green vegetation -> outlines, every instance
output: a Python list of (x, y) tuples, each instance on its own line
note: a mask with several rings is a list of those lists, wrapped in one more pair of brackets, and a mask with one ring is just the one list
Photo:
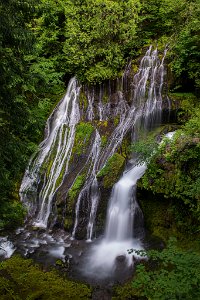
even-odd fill
[(88, 144), (90, 140), (92, 134), (94, 130), (94, 128), (92, 124), (84, 122), (80, 122), (76, 127), (75, 140), (73, 148), (73, 153), (79, 155), (84, 154), (87, 149)]
[(78, 175), (75, 181), (72, 186), (69, 190), (68, 194), (68, 198), (69, 198), (67, 206), (68, 206), (68, 211), (72, 213), (74, 206), (75, 203), (74, 202), (76, 199), (85, 181), (86, 177), (83, 173), (82, 175)]
[(104, 134), (101, 138), (101, 146), (102, 148), (106, 146), (108, 139), (109, 138), (105, 135)]
[(199, 272), (200, 264), (200, 254), (191, 251), (185, 251), (181, 250), (177, 247), (175, 239), (170, 239), (167, 247), (163, 251), (151, 250), (146, 253), (139, 251), (141, 255), (148, 255), (148, 259), (136, 267), (136, 273), (134, 276), (133, 281), (123, 286), (116, 287), (114, 291), (114, 297), (111, 299), (136, 299), (166, 300), (185, 299), (198, 300), (200, 296), (200, 291), (199, 287), (200, 281), (200, 276)]
[(103, 187), (106, 188), (112, 188), (115, 182), (116, 183), (119, 178), (124, 167), (125, 162), (125, 158), (120, 155), (121, 154), (116, 153), (111, 157), (109, 158), (106, 164), (100, 171), (97, 175), (98, 180), (102, 181)]
[(200, 265), (200, 254), (190, 251), (184, 251), (179, 249), (176, 245), (174, 239), (170, 239), (167, 248), (160, 252), (155, 250), (147, 251), (149, 262), (144, 264), (140, 264), (137, 268), (135, 277), (132, 285), (136, 295), (145, 299), (159, 300), (176, 299), (185, 299), (198, 300), (200, 297), (200, 275), (199, 271)]
[(38, 74), (32, 72), (32, 67), (33, 63), (30, 59), (31, 54), (36, 53), (36, 40), (31, 27), (37, 15), (40, 1), (36, 0), (25, 1), (15, 0), (1, 1), (0, 6), (0, 17), (1, 21), (0, 28), (0, 54), (1, 58), (0, 63), (0, 137), (1, 137), (0, 150), (0, 229), (15, 227), (23, 222), (23, 209), (19, 199), (12, 195), (17, 182), (21, 181), (26, 166), (31, 154), (36, 151), (38, 143), (42, 138), (45, 123), (51, 108), (55, 102), (54, 96), (56, 92), (50, 93), (43, 77), (38, 78)]
[(177, 131), (173, 139), (170, 141), (166, 139), (157, 149), (157, 150), (150, 160), (147, 171), (142, 179), (142, 184), (144, 188), (158, 194), (164, 194), (165, 197), (170, 198), (174, 198), (182, 200), (188, 207), (193, 215), (200, 219), (199, 210), (199, 181), (200, 171), (199, 167), (200, 163), (199, 159), (200, 157), (200, 140), (198, 132), (199, 130), (199, 117), (195, 117), (188, 121), (183, 130)]
[(136, 36), (136, 30), (137, 18), (140, 4), (138, 0), (117, 1), (103, 0), (93, 0), (87, 1), (73, 0), (59, 0), (56, 4), (53, 0), (43, 1), (43, 12), (37, 23), (35, 30), (39, 40), (39, 47), (42, 58), (39, 60), (52, 68), (51, 72), (56, 72), (60, 77), (67, 72), (69, 74), (76, 74), (81, 81), (94, 82), (102, 81), (109, 78), (116, 77), (125, 63), (125, 59), (128, 53), (132, 50)]
[[(9, 0), (0, 2), (0, 138), (0, 229), (10, 229), (21, 224), (24, 216), (24, 211), (16, 195), (21, 178), (30, 155), (36, 150), (38, 144), (42, 139), (45, 121), (49, 113), (63, 94), (66, 85), (70, 77), (75, 75), (81, 83), (94, 84), (118, 77), (129, 60), (133, 60), (133, 70), (137, 71), (137, 63), (151, 43), (163, 51), (167, 44), (168, 50), (166, 58), (168, 65), (168, 85), (174, 105), (179, 103), (178, 118), (179, 129), (171, 142), (166, 139), (160, 146), (151, 139), (134, 146), (135, 151), (140, 154), (140, 159), (148, 162), (148, 170), (140, 182), (140, 188), (155, 194), (156, 199), (154, 203), (145, 201), (144, 213), (150, 214), (154, 210), (154, 218), (152, 222), (147, 221), (150, 230), (161, 238), (165, 234), (165, 241), (172, 235), (183, 236), (186, 232), (198, 244), (200, 213), (200, 109), (199, 101), (200, 79), (200, 18), (200, 0), (129, 0), (125, 1), (115, 0), (28, 0)], [(170, 244), (168, 248), (162, 252), (150, 252), (148, 256), (154, 260), (153, 269), (147, 264), (138, 268), (133, 290), (130, 284), (124, 288), (125, 296), (115, 295), (120, 299), (131, 297), (141, 297), (148, 299), (199, 299), (199, 275), (195, 268), (199, 266), (199, 258), (196, 254), (183, 251)], [(88, 288), (60, 278), (53, 272), (44, 273), (29, 261), (16, 257), (1, 264), (0, 269), (0, 292), (2, 299), (62, 299), (91, 296)], [(127, 143), (125, 139), (119, 152), (113, 155), (98, 175), (98, 180), (102, 182), (103, 188), (111, 188), (121, 174), (127, 155)], [(93, 124), (81, 122), (77, 125), (73, 155), (75, 159), (84, 158), (94, 130)], [(69, 192), (69, 207), (71, 212), (80, 189), (84, 185), (85, 175), (81, 174), (77, 178)], [(102, 130), (102, 148), (108, 140), (109, 121), (98, 122)], [(86, 109), (87, 103), (84, 93), (80, 93), (81, 108)], [(68, 215), (65, 220), (65, 227), (70, 228), (72, 220)], [(54, 152), (46, 166), (49, 174), (53, 159)], [(105, 94), (102, 101), (107, 102), (109, 97)], [(116, 127), (118, 122), (116, 117), (113, 122)], [(62, 179), (62, 174), (57, 183), (58, 186)], [(167, 227), (172, 220), (173, 224)], [(132, 296), (128, 296), (129, 290)], [(177, 235), (179, 229), (181, 234)]]
[(86, 285), (77, 283), (66, 279), (61, 277), (54, 271), (45, 272), (37, 265), (33, 264), (32, 260), (28, 259), (24, 259), (18, 256), (14, 256), (8, 260), (1, 263), (0, 266), (0, 294), (2, 300), (30, 299), (34, 300), (38, 299), (45, 300), (49, 299), (53, 300), (76, 299), (90, 299), (91, 293), (90, 289)]
[[(167, 56), (170, 73), (169, 80), (171, 92), (193, 92), (198, 93), (200, 84), (199, 69), (199, 12), (200, 8), (199, 0), (188, 1), (184, 0), (129, 0), (125, 1), (113, 0), (94, 0), (90, 1), (70, 0), (32, 0), (28, 1), (11, 0), (0, 2), (0, 52), (1, 56), (0, 67), (0, 134), (1, 138), (0, 151), (0, 210), (1, 228), (6, 227), (14, 212), (12, 203), (14, 200), (12, 196), (15, 183), (20, 181), (29, 157), (37, 149), (37, 145), (42, 138), (45, 121), (50, 111), (63, 93), (65, 85), (71, 76), (76, 75), (81, 82), (98, 83), (106, 79), (116, 78), (120, 74), (129, 59), (133, 59), (135, 68), (135, 63), (150, 44), (158, 45), (160, 50), (164, 49), (167, 42), (169, 48)], [(88, 105), (82, 94), (82, 107)], [(181, 119), (191, 116), (184, 116), (180, 110), (179, 115)], [(79, 155), (81, 152), (81, 145), (78, 150)]]

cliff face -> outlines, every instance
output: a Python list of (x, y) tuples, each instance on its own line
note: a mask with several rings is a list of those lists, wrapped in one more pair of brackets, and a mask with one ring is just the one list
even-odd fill
[[(87, 226), (90, 215), (91, 204), (90, 199), (96, 192), (99, 204), (96, 221), (97, 227), (97, 232), (102, 231), (103, 221), (105, 218), (107, 203), (112, 187), (119, 177), (123, 170), (124, 165), (129, 152), (128, 147), (131, 142), (131, 137), (130, 133), (131, 123), (127, 122), (131, 107), (133, 89), (131, 86), (133, 76), (131, 67), (120, 80), (110, 81), (99, 86), (81, 86), (74, 78), (70, 84), (69, 90), (49, 118), (47, 123), (45, 140), (39, 147), (39, 151), (32, 159), (27, 170), (20, 190), (22, 199), (28, 210), (28, 219), (31, 223), (35, 218), (34, 226), (46, 226), (63, 228), (68, 231), (73, 231), (76, 217), (78, 220), (76, 227), (76, 238), (85, 238), (87, 234)], [(68, 105), (68, 110), (66, 119), (61, 122), (61, 105), (63, 110)], [(44, 197), (51, 198), (50, 204), (44, 201)], [(47, 220), (44, 218), (47, 213), (49, 214)], [(94, 180), (98, 181), (94, 187)], [(94, 211), (98, 208), (94, 206)]]
[(165, 112), (164, 122), (168, 122), (169, 99), (166, 95), (164, 62), (166, 51), (160, 60), (157, 49), (153, 51), (151, 46), (142, 59), (137, 70), (129, 64), (120, 79), (106, 82), (100, 85), (92, 86), (81, 86), (74, 77), (69, 83), (67, 93), (52, 113), (47, 122), (45, 139), (40, 145), (38, 151), (30, 162), (23, 179), (20, 191), (21, 197), (28, 210), (28, 216), (27, 221), (35, 227), (50, 228), (54, 227), (63, 228), (71, 233), (73, 238), (86, 238), (90, 240), (94, 234), (102, 232), (106, 213), (106, 209), (111, 190), (123, 171), (126, 161), (131, 155), (130, 146), (132, 141), (137, 139), (139, 132), (151, 130), (158, 125), (155, 120), (162, 121), (161, 113)]

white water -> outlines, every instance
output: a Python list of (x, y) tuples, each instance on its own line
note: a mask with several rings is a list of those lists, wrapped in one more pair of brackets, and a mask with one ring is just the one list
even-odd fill
[(146, 164), (132, 166), (131, 169), (124, 173), (121, 179), (114, 186), (108, 207), (105, 235), (100, 244), (94, 246), (91, 250), (90, 257), (87, 261), (87, 268), (86, 272), (87, 276), (96, 276), (100, 278), (104, 278), (113, 275), (116, 270), (117, 261), (118, 257), (122, 257), (124, 266), (129, 267), (134, 266), (133, 255), (137, 260), (141, 256), (134, 251), (132, 255), (128, 254), (127, 249), (142, 250), (143, 248), (139, 239), (134, 239), (133, 237), (135, 210), (139, 209), (136, 199), (136, 185), (139, 178), (140, 180), (146, 169)]
[(105, 239), (109, 242), (114, 240), (115, 241), (123, 241), (129, 239), (133, 237), (133, 227), (134, 215), (135, 217), (134, 211), (137, 207), (137, 203), (135, 193), (137, 180), (141, 178), (144, 173), (146, 169), (146, 164), (138, 165), (132, 167), (131, 169), (124, 173), (122, 177), (115, 185), (112, 192), (108, 207), (107, 219), (105, 235)]
[[(50, 159), (53, 151), (55, 152), (55, 157), (53, 157), (53, 162), (48, 174), (45, 174), (44, 183), (39, 195), (39, 210), (36, 217), (34, 218), (33, 225), (38, 227), (42, 227), (46, 228), (52, 205), (53, 198), (59, 186), (58, 181), (61, 172), (66, 173), (67, 171), (75, 136), (76, 125), (80, 119), (79, 107), (77, 101), (80, 89), (77, 85), (77, 80), (74, 78), (70, 81), (66, 95), (53, 112), (47, 123), (47, 136), (44, 141), (40, 145), (40, 150), (38, 155), (35, 160), (31, 161), (23, 179), (20, 189), (20, 195), (22, 200), (27, 206), (30, 214), (34, 213), (37, 206), (33, 207), (30, 207), (27, 195), (33, 188), (38, 187), (39, 181), (40, 169), (45, 162), (45, 158), (47, 161), (47, 166), (51, 163)], [(63, 174), (61, 182), (64, 176)]]
[[(59, 176), (64, 168), (64, 174), (66, 174), (68, 170), (68, 166), (74, 142), (76, 129), (76, 125), (80, 119), (79, 107), (77, 101), (79, 90), (76, 83), (75, 79), (72, 80), (73, 87), (70, 86), (63, 101), (66, 107), (66, 114), (63, 114), (62, 108), (58, 108), (60, 112), (59, 116), (58, 131), (58, 135), (59, 136), (55, 135), (55, 142), (58, 137), (58, 144), (56, 148), (56, 155), (53, 162), (48, 179), (44, 187), (41, 191), (39, 197), (41, 201), (40, 209), (35, 221), (33, 224), (38, 227), (47, 227), (48, 219), (51, 211), (52, 201), (56, 191), (60, 185), (56, 186)], [(69, 106), (71, 104), (71, 111), (70, 113)], [(69, 126), (69, 130), (65, 129)]]
[(91, 165), (91, 170), (88, 171), (88, 176), (82, 189), (78, 197), (77, 204), (76, 202), (75, 217), (75, 221), (72, 233), (72, 237), (74, 240), (78, 224), (79, 218), (80, 205), (83, 198), (84, 197), (89, 201), (91, 201), (91, 207), (88, 225), (87, 228), (87, 239), (91, 240), (93, 231), (93, 229), (96, 213), (99, 197), (98, 187), (98, 183), (96, 177), (97, 169), (97, 164), (99, 157), (101, 146), (101, 138), (99, 133), (96, 129), (96, 134), (92, 149), (91, 150), (90, 154), (88, 156), (88, 160), (90, 161)]
[[(100, 278), (105, 278), (115, 273), (117, 266), (118, 260), (122, 259), (124, 266), (129, 267), (133, 265), (133, 256), (137, 259), (140, 257), (133, 251), (133, 255), (127, 254), (128, 249), (140, 250), (144, 249), (140, 240), (142, 237), (138, 232), (136, 238), (133, 238), (136, 234), (134, 226), (136, 222), (135, 218), (142, 218), (142, 213), (137, 202), (136, 193), (137, 182), (143, 175), (146, 169), (146, 163), (138, 165), (136, 160), (132, 160), (130, 166), (124, 173), (120, 180), (114, 185), (107, 210), (107, 216), (104, 237), (99, 245), (95, 245), (92, 249), (86, 262), (87, 266), (86, 276), (96, 276)], [(161, 63), (159, 62), (156, 49), (151, 54), (151, 46), (141, 62), (139, 70), (134, 79), (135, 86), (133, 104), (127, 116), (124, 114), (117, 127), (118, 131), (114, 131), (109, 147), (105, 150), (112, 152), (118, 142), (117, 135), (121, 138), (128, 129), (132, 126), (134, 131), (133, 137), (138, 139), (141, 129), (145, 134), (153, 127), (159, 124), (160, 118), (162, 97), (161, 96), (164, 72), (163, 65), (164, 57)]]
[[(92, 135), (85, 163), (73, 180), (72, 186), (78, 176), (83, 174), (84, 170), (87, 170), (86, 179), (77, 199), (75, 210), (75, 219), (72, 231), (72, 238), (76, 237), (77, 232), (80, 228), (83, 217), (80, 218), (80, 210), (84, 207), (87, 211), (85, 214), (86, 237), (88, 241), (92, 240), (95, 226), (96, 214), (100, 197), (98, 184), (96, 177), (98, 173), (106, 163), (111, 156), (116, 152), (122, 142), (125, 135), (133, 128), (133, 136), (136, 137), (141, 128), (146, 130), (158, 121), (161, 111), (163, 79), (164, 75), (164, 63), (165, 52), (162, 61), (159, 60), (157, 50), (152, 51), (151, 46), (141, 61), (138, 72), (134, 77), (131, 84), (132, 88), (130, 92), (132, 97), (128, 104), (125, 92), (128, 92), (128, 86), (127, 77), (130, 71), (131, 64), (129, 64), (122, 79), (122, 83), (117, 85), (119, 89), (115, 95), (115, 100), (111, 94), (111, 83), (109, 80), (109, 91), (104, 91), (104, 86), (100, 86), (99, 95), (98, 97), (95, 88), (86, 90), (88, 106), (85, 112), (80, 110), (79, 103), (79, 98), (80, 88), (75, 78), (70, 81), (66, 95), (53, 112), (47, 121), (46, 132), (46, 137), (39, 147), (38, 153), (34, 156), (29, 165), (24, 176), (20, 190), (21, 199), (25, 203), (34, 226), (46, 228), (50, 225), (49, 218), (53, 216), (52, 208), (58, 191), (62, 184), (68, 180), (68, 170), (70, 161), (76, 132), (76, 126), (81, 120), (91, 122), (95, 128), (95, 134)], [(101, 146), (102, 134), (98, 124), (103, 124), (107, 119), (109, 123), (111, 117), (118, 119), (118, 124), (115, 129), (111, 132), (105, 147)], [(65, 199), (67, 199), (67, 189), (66, 191)]]
[(0, 237), (0, 258), (1, 256), (5, 258), (10, 258), (16, 249), (11, 241), (9, 241), (7, 237)]

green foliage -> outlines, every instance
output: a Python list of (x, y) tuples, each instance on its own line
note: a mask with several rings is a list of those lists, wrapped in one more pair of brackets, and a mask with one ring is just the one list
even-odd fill
[[(9, 1), (1, 1), (0, 6), (0, 17), (1, 21), (0, 28), (0, 114), (0, 134), (1, 138), (0, 149), (0, 217), (2, 227), (16, 223), (18, 218), (21, 220), (22, 209), (20, 209), (20, 205), (13, 201), (12, 191), (15, 182), (26, 163), (27, 157), (31, 153), (33, 144), (27, 142), (26, 130), (30, 115), (30, 110), (28, 106), (28, 90), (27, 86), (30, 85), (30, 79), (28, 75), (28, 68), (25, 62), (25, 56), (30, 53), (33, 43), (33, 37), (27, 24), (31, 19), (35, 11), (34, 6), (38, 1), (17, 1), (11, 0)], [(19, 216), (15, 215), (18, 210)]]
[(137, 265), (136, 274), (132, 285), (136, 295), (140, 297), (146, 297), (143, 299), (162, 300), (185, 299), (198, 300), (200, 297), (200, 275), (199, 271), (200, 265), (200, 255), (191, 251), (185, 251), (178, 249), (173, 238), (169, 242), (168, 247), (161, 252), (153, 250), (147, 252), (149, 263)]
[(199, 0), (194, 1), (189, 1), (186, 7), (187, 8), (186, 15), (186, 21), (179, 34), (177, 40), (174, 50), (175, 57), (173, 63), (172, 68), (176, 75), (180, 77), (187, 77), (193, 81), (195, 85), (199, 90), (200, 86), (200, 56), (199, 52), (200, 44), (200, 31), (199, 33), (200, 23), (199, 17), (200, 11), (200, 5)]
[(130, 282), (121, 286), (121, 285), (114, 287), (113, 293), (112, 300), (119, 300), (126, 299), (137, 300), (139, 299), (136, 295), (135, 291), (132, 286), (132, 282)]
[(34, 300), (38, 299), (45, 300), (50, 299), (54, 300), (59, 299), (59, 300), (70, 299), (89, 299), (91, 294), (90, 289), (86, 285), (77, 283), (63, 278), (58, 275), (55, 271), (43, 272), (39, 266), (33, 264), (32, 260), (28, 259), (23, 259), (18, 256), (14, 256), (8, 260), (1, 263), (0, 266), (0, 294), (2, 300), (13, 299), (28, 299)]
[(144, 32), (144, 36), (148, 43), (150, 38), (156, 39), (162, 36), (170, 35), (176, 33), (185, 20), (185, 12), (187, 5), (187, 0), (179, 0), (175, 1), (171, 0), (142, 0), (142, 8), (140, 13), (141, 31)]
[(97, 175), (97, 178), (103, 182), (103, 187), (108, 188), (112, 188), (112, 186), (116, 183), (119, 178), (124, 167), (125, 162), (125, 158), (120, 155), (121, 154), (116, 153), (111, 157), (109, 158), (106, 164), (100, 171)]
[(142, 139), (138, 141), (131, 145), (130, 150), (131, 152), (136, 154), (140, 163), (143, 162), (149, 163), (154, 152), (157, 151), (158, 147), (159, 147), (158, 142), (156, 142), (155, 138), (150, 136), (151, 137), (147, 137), (146, 140)]
[[(38, 70), (34, 71), (36, 59), (38, 53), (35, 46), (35, 36), (31, 30), (35, 25), (34, 21), (38, 14), (40, 1), (36, 0), (25, 1), (15, 0), (1, 1), (0, 6), (0, 17), (1, 21), (0, 28), (0, 54), (1, 58), (0, 63), (0, 134), (1, 138), (0, 149), (0, 215), (1, 223), (4, 227), (12, 224), (17, 226), (17, 219), (21, 222), (23, 212), (20, 203), (16, 204), (18, 200), (14, 198), (12, 193), (14, 186), (21, 178), (30, 155), (36, 150), (38, 142), (41, 140), (45, 122), (54, 102), (53, 95), (49, 95), (50, 90), (47, 85), (43, 88), (45, 82), (44, 73), (48, 77), (47, 70), (40, 76)], [(15, 211), (19, 214), (17, 218)]]
[(43, 2), (41, 17), (37, 20), (37, 24), (35, 31), (39, 39), (38, 46), (41, 58), (40, 58), (38, 67), (43, 69), (43, 64), (50, 67), (50, 74), (56, 73), (60, 79), (64, 74), (76, 74), (81, 81), (96, 82), (100, 82), (106, 79), (116, 77), (125, 63), (125, 59), (134, 45), (136, 34), (137, 17), (140, 5), (139, 0), (118, 1), (104, 0), (89, 0), (91, 1), (70, 0), (66, 1), (60, 0), (56, 2), (52, 0), (48, 0)]
[(73, 153), (75, 153), (79, 155), (83, 154), (86, 150), (92, 134), (94, 130), (94, 129), (93, 125), (88, 122), (79, 122), (81, 123), (77, 124), (76, 129), (75, 140), (73, 148)]
[(193, 1), (181, 0), (174, 1), (172, 0), (141, 0), (142, 5), (139, 16), (140, 23), (137, 29), (137, 33), (141, 38), (137, 40), (137, 45), (139, 48), (144, 45), (148, 45), (155, 40), (160, 49), (166, 47), (167, 44), (169, 49), (167, 56), (172, 72), (174, 78), (172, 80), (172, 88), (180, 90), (185, 91), (194, 91), (195, 89), (199, 89), (200, 80), (199, 65), (199, 39), (199, 17), (200, 5), (199, 0), (191, 0)]
[(191, 93), (169, 93), (169, 96), (172, 103), (172, 109), (176, 109), (177, 105), (178, 107), (177, 116), (177, 120), (179, 124), (183, 124), (191, 118), (195, 112), (196, 109), (198, 108), (199, 102), (198, 98), (193, 94)]
[[(196, 108), (194, 112), (192, 117), (190, 119), (185, 125), (183, 129), (186, 134), (189, 135), (194, 138), (194, 137), (199, 138), (200, 136), (200, 108)], [(195, 141), (198, 142), (198, 140)]]
[(0, 221), (0, 230), (5, 229), (12, 229), (17, 227), (18, 226), (23, 224), (24, 219), (25, 215), (25, 211), (22, 205), (19, 201), (14, 200), (12, 201), (7, 201), (1, 205), (1, 214), (2, 218)]
[[(182, 200), (189, 208), (193, 214), (193, 216), (199, 218), (199, 204), (200, 190), (199, 185), (200, 167), (200, 150), (199, 127), (199, 116), (194, 116), (191, 120), (187, 122), (183, 130), (178, 130), (171, 141), (167, 139), (162, 142), (155, 153), (152, 156), (148, 165), (148, 168), (142, 179), (142, 184), (145, 189), (153, 191), (154, 193), (158, 193), (164, 194), (165, 197), (170, 198), (177, 198)], [(199, 111), (196, 111), (197, 115), (199, 115)]]
[(83, 186), (84, 182), (86, 178), (86, 177), (83, 173), (82, 175), (78, 175), (72, 186), (69, 190), (68, 194), (69, 198), (68, 203), (68, 209), (71, 213), (72, 211), (74, 206), (74, 202), (78, 195), (82, 186)]

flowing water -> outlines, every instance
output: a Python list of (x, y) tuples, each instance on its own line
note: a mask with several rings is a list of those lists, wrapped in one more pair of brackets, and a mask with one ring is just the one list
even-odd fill
[[(140, 240), (143, 238), (143, 231), (138, 229), (137, 222), (142, 223), (143, 216), (140, 208), (137, 202), (136, 193), (137, 182), (142, 176), (146, 169), (146, 163), (139, 164), (137, 159), (131, 159), (127, 168), (118, 182), (114, 185), (108, 206), (105, 231), (104, 236), (99, 244), (93, 246), (87, 258), (85, 267), (83, 266), (82, 272), (89, 277), (97, 276), (99, 280), (108, 277), (114, 277), (118, 270), (120, 262), (124, 263), (120, 266), (128, 269), (134, 265), (134, 260), (141, 258), (136, 251), (144, 249)], [(133, 103), (128, 115), (119, 123), (117, 135), (121, 130), (126, 132), (130, 127), (130, 121), (134, 130), (133, 141), (137, 140), (141, 130), (144, 136), (151, 129), (159, 124), (161, 119), (161, 108), (162, 101), (161, 94), (163, 83), (163, 78), (164, 74), (163, 65), (164, 57), (161, 63), (159, 62), (156, 50), (151, 53), (151, 46), (142, 60), (138, 73), (134, 76), (135, 87)], [(112, 138), (109, 151), (113, 151), (115, 147), (112, 143)], [(133, 248), (133, 254), (131, 255), (126, 251)]]
[[(70, 80), (66, 94), (56, 107), (47, 121), (44, 141), (40, 144), (37, 152), (31, 159), (24, 176), (20, 190), (21, 199), (28, 210), (26, 227), (16, 233), (18, 241), (12, 249), (18, 247), (23, 255), (32, 255), (38, 251), (49, 254), (50, 256), (60, 258), (64, 261), (72, 256), (71, 247), (77, 247), (76, 239), (80, 229), (84, 228), (84, 239), (94, 243), (88, 243), (89, 251), (84, 260), (88, 265), (83, 267), (88, 270), (86, 276), (95, 276), (103, 279), (110, 273), (111, 277), (120, 265), (129, 268), (134, 264), (133, 260), (140, 257), (135, 251), (132, 256), (127, 254), (127, 249), (133, 248), (137, 250), (143, 249), (141, 241), (144, 232), (142, 227), (143, 217), (136, 198), (136, 192), (137, 182), (144, 173), (146, 168), (145, 164), (139, 165), (135, 156), (131, 157), (123, 174), (119, 181), (114, 185), (108, 205), (104, 237), (96, 242), (93, 240), (99, 203), (102, 199), (100, 187), (97, 179), (99, 171), (105, 166), (109, 158), (119, 149), (125, 136), (131, 132), (132, 142), (140, 138), (140, 133), (146, 134), (160, 123), (162, 110), (162, 92), (164, 80), (164, 64), (165, 52), (162, 59), (159, 59), (157, 49), (153, 50), (151, 46), (142, 59), (137, 73), (131, 79), (131, 62), (127, 67), (121, 80), (113, 88), (113, 83), (109, 81), (107, 87), (103, 84), (98, 87), (87, 88), (81, 86), (75, 78)], [(54, 234), (51, 230), (58, 217), (56, 206), (57, 201), (65, 203), (70, 189), (83, 173), (85, 180), (80, 189), (74, 208), (74, 218), (70, 233), (62, 231)], [(74, 163), (73, 148), (77, 141), (77, 128), (82, 122), (92, 125), (94, 129), (88, 141), (87, 152), (80, 155), (82, 160), (76, 164)], [(106, 142), (103, 146), (104, 129), (107, 125), (109, 134)], [(43, 229), (45, 231), (30, 231), (29, 225)], [(80, 95), (84, 91), (87, 103), (86, 108)], [(67, 204), (63, 210), (63, 219), (67, 213)], [(77, 258), (81, 256), (81, 251), (77, 253)], [(87, 137), (84, 138), (83, 145), (86, 141)]]
[[(58, 180), (61, 172), (66, 173), (68, 168), (68, 165), (74, 141), (76, 124), (79, 122), (80, 118), (79, 108), (77, 100), (78, 100), (79, 88), (76, 79), (74, 78), (70, 81), (66, 95), (58, 105), (49, 118), (47, 122), (47, 132), (45, 140), (40, 145), (38, 155), (32, 159), (26, 171), (20, 189), (20, 195), (23, 202), (27, 207), (29, 215), (34, 215), (37, 210), (36, 216), (34, 216), (33, 221), (34, 226), (46, 228), (51, 209), (53, 198), (58, 188)], [(38, 197), (38, 189), (40, 182), (40, 172), (42, 168), (46, 168), (49, 167), (48, 174), (46, 172), (43, 184)], [(32, 204), (29, 198), (31, 193), (33, 193), (35, 198)], [(51, 163), (50, 159), (53, 152), (55, 152), (54, 161)], [(36, 204), (37, 199), (39, 205)]]

